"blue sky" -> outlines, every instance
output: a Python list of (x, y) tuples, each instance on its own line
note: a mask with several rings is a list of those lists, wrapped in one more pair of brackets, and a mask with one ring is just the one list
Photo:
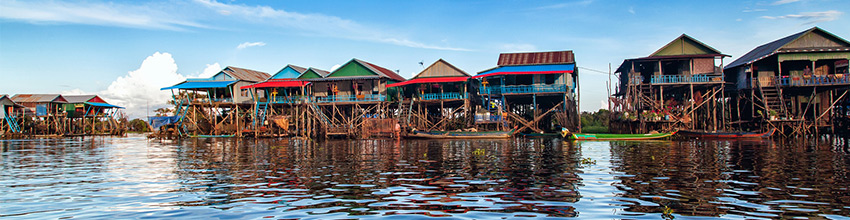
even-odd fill
[(607, 72), (609, 63), (615, 68), (625, 59), (646, 56), (680, 35), (685, 33), (731, 56), (724, 63), (730, 62), (757, 46), (812, 27), (818, 26), (846, 39), (850, 36), (850, 26), (845, 14), (850, 2), (825, 0), (713, 1), (609, 1), (597, 0), (571, 1), (228, 1), (196, 0), (147, 1), (32, 1), (0, 0), (0, 93), (98, 93), (111, 102), (126, 106), (131, 117), (145, 116), (146, 106), (162, 106), (169, 96), (157, 89), (177, 83), (185, 78), (211, 74), (228, 65), (273, 73), (289, 64), (328, 70), (353, 58), (358, 58), (399, 72), (407, 79), (424, 68), (418, 64), (421, 60), (427, 65), (441, 58), (472, 74), (495, 66), (499, 52), (574, 50), (581, 77), (582, 111), (604, 108), (608, 76), (588, 69)]

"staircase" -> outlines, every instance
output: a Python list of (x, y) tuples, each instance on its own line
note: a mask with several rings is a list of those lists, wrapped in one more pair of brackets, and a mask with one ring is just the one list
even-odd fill
[(11, 116), (7, 115), (6, 114), (5, 119), (10, 129), (15, 133), (20, 133), (21, 131), (20, 127), (17, 123), (16, 119)]
[(647, 84), (640, 84), (639, 89), (641, 100), (640, 100), (643, 105), (643, 110), (652, 110), (655, 105), (656, 107), (655, 98), (655, 94), (652, 89), (651, 85)]
[(759, 81), (759, 88), (761, 93), (765, 108), (766, 112), (763, 114), (769, 114), (770, 111), (774, 111), (777, 113), (777, 117), (787, 117), (789, 107), (786, 105), (790, 104), (785, 102), (782, 96), (781, 89), (774, 85), (775, 86), (764, 85)]

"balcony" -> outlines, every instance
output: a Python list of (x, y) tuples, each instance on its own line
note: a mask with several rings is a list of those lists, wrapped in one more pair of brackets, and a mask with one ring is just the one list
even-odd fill
[(372, 102), (385, 101), (386, 97), (385, 95), (377, 94), (371, 94), (367, 95), (341, 95), (322, 97), (316, 97), (316, 103), (328, 103), (349, 102)]
[(294, 104), (303, 103), (305, 99), (305, 96), (276, 96), (268, 99), (268, 103), (273, 104)]
[[(703, 83), (722, 83), (725, 81), (721, 75), (696, 74), (698, 75), (655, 75), (651, 76), (650, 80), (650, 84), (680, 84)], [(629, 85), (638, 85), (643, 83), (644, 76), (631, 76), (629, 79)]]
[[(850, 84), (850, 74), (834, 74), (830, 75), (821, 75), (799, 76), (778, 76), (758, 77), (757, 80), (761, 86), (777, 86), (775, 85), (786, 87), (811, 86), (821, 86), (842, 85), (846, 85)], [(754, 87), (758, 85), (750, 84)]]
[(526, 94), (549, 93), (563, 93), (567, 92), (567, 85), (563, 84), (555, 84), (547, 85), (538, 84), (534, 85), (522, 85), (500, 86), (492, 86), (484, 88), (483, 94)]
[(662, 84), (699, 83), (723, 83), (723, 79), (722, 75), (716, 75), (698, 74), (696, 75), (663, 75), (653, 76), (650, 80), (650, 84)]
[(437, 100), (458, 99), (465, 99), (466, 95), (465, 94), (450, 92), (452, 93), (429, 93), (425, 94), (422, 98), (422, 100)]

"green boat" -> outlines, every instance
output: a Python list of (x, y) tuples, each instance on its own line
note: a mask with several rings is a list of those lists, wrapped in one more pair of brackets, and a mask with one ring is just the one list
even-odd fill
[(565, 135), (565, 138), (572, 140), (646, 140), (659, 139), (669, 137), (675, 134), (675, 130), (674, 132), (666, 133), (642, 134), (603, 134), (581, 133), (570, 133)]

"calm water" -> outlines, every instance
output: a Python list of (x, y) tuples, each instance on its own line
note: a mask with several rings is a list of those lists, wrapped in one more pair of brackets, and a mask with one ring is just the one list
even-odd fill
[(140, 135), (124, 138), (103, 138), (0, 141), (0, 218), (81, 218), (182, 218), (205, 219), (258, 218), (290, 219), (367, 218), (475, 218), (568, 217), (608, 219), (713, 218), (787, 218), (798, 217), (844, 219), (850, 214), (850, 157), (845, 143), (795, 143), (714, 141), (594, 142), (565, 142), (555, 139), (467, 140), (353, 140), (318, 142), (287, 140), (191, 139), (177, 142), (148, 140)]

